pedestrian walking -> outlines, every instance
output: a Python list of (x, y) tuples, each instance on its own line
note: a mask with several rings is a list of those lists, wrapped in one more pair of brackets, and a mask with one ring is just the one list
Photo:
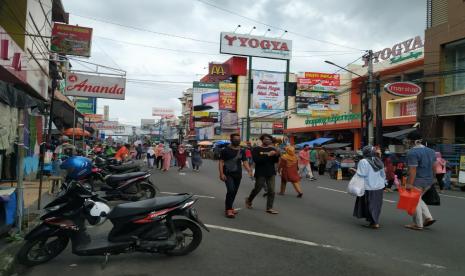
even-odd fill
[(147, 159), (148, 167), (151, 169), (155, 168), (154, 167), (155, 155), (155, 151), (153, 147), (149, 147), (147, 150)]
[(143, 150), (142, 145), (140, 142), (138, 145), (137, 143), (136, 150), (136, 158), (134, 159), (140, 160), (142, 158), (142, 154)]
[(281, 157), (279, 162), (278, 171), (281, 176), (281, 185), (279, 194), (284, 196), (287, 182), (291, 182), (293, 184), (294, 188), (297, 193), (297, 197), (301, 198), (303, 194), (300, 183), (300, 177), (298, 165), (298, 159), (295, 153), (295, 148), (291, 146), (285, 147), (285, 153)]
[(298, 175), (300, 175), (300, 177), (305, 170), (305, 176), (311, 180), (312, 181), (317, 179), (314, 177), (312, 169), (310, 163), (310, 149), (309, 145), (305, 145), (298, 155), (298, 170), (299, 168)]
[(171, 159), (173, 158), (173, 154), (171, 148), (170, 149), (169, 145), (165, 145), (162, 153), (163, 159), (163, 171), (168, 171), (171, 165)]
[[(422, 192), (422, 195), (432, 187), (434, 175), (433, 175), (436, 159), (435, 151), (427, 147), (422, 144), (422, 137), (419, 131), (415, 130), (407, 135), (407, 139), (410, 145), (413, 146), (407, 153), (407, 164), (409, 168), (407, 190), (418, 189)], [(420, 198), (415, 211), (412, 217), (414, 223), (404, 226), (413, 230), (421, 230), (425, 227), (429, 227), (436, 222), (433, 218), (426, 203)]]
[(447, 161), (443, 158), (440, 152), (435, 152), (436, 159), (435, 166), (435, 173), (438, 184), (440, 188), (440, 191), (438, 192), (442, 193), (444, 189), (444, 182), (443, 180), (446, 173), (446, 167)]
[(163, 143), (159, 143), (155, 148), (155, 153), (156, 159), (155, 164), (156, 162), (156, 168), (160, 170), (162, 170), (163, 166), (163, 155), (164, 147)]
[(328, 154), (324, 148), (320, 146), (318, 152), (318, 169), (319, 175), (324, 175), (324, 171), (325, 172), (328, 159)]
[(193, 170), (198, 172), (200, 167), (202, 163), (201, 150), (200, 150), (198, 145), (196, 145), (192, 151), (191, 161)]
[(377, 156), (375, 147), (369, 145), (362, 148), (363, 159), (359, 161), (358, 166), (356, 171), (357, 175), (364, 179), (364, 186), (365, 192), (363, 196), (355, 198), (356, 200), (353, 215), (358, 218), (364, 218), (370, 223), (365, 226), (376, 230), (380, 227), (379, 220), (382, 207), (385, 182), (385, 176), (384, 165), (381, 159)]
[(246, 169), (250, 177), (254, 176), (245, 155), (245, 150), (241, 149), (240, 144), (241, 140), (239, 134), (231, 134), (230, 137), (231, 144), (221, 150), (219, 158), (219, 171), (220, 179), (225, 182), (227, 191), (225, 201), (225, 216), (229, 218), (234, 218), (237, 213), (233, 206), (241, 181), (242, 175), (242, 166)]
[(255, 165), (255, 186), (248, 197), (246, 198), (245, 203), (247, 208), (251, 209), (253, 200), (266, 184), (267, 190), (267, 197), (266, 212), (272, 214), (278, 214), (278, 211), (274, 210), (273, 206), (275, 195), (275, 187), (276, 165), (279, 161), (280, 151), (272, 146), (273, 138), (270, 134), (263, 134), (260, 138), (263, 144), (252, 149), (252, 154)]
[(180, 145), (177, 149), (176, 153), (175, 154), (178, 170), (179, 171), (183, 170), (186, 166), (187, 158), (187, 153), (185, 149), (184, 145)]

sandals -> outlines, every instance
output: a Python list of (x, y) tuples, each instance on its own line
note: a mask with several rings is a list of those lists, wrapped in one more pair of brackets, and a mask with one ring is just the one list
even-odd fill
[(248, 198), (245, 198), (245, 204), (246, 208), (251, 209), (252, 209), (252, 202), (250, 202)]
[(430, 219), (428, 220), (427, 220), (423, 223), (423, 227), (427, 227), (430, 226), (436, 222), (436, 220), (434, 219)]
[(265, 211), (268, 213), (271, 214), (279, 214), (279, 212), (273, 209), (269, 209)]
[(373, 229), (379, 229), (380, 227), (380, 225), (378, 224), (366, 224), (368, 225), (363, 225), (363, 227)]
[(405, 225), (404, 227), (409, 229), (414, 230), (420, 231), (423, 230), (423, 227), (420, 227), (414, 224), (409, 224), (411, 225)]

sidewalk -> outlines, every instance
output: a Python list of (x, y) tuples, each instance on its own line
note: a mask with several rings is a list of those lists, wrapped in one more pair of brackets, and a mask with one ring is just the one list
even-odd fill
[[(36, 219), (40, 216), (41, 210), (38, 209), (39, 187), (39, 181), (24, 181), (24, 211), (25, 221), (23, 224), (23, 234), (28, 233), (32, 227), (34, 227)], [(11, 239), (15, 241), (10, 241), (7, 236), (0, 237), (0, 276), (9, 275), (13, 272), (15, 261), (15, 255), (22, 245), (22, 241)], [(43, 182), (41, 193), (41, 208), (53, 200), (53, 196), (48, 194), (51, 183), (45, 178)], [(2, 186), (10, 187), (10, 183), (4, 183)], [(13, 183), (13, 187), (15, 187), (17, 183)]]

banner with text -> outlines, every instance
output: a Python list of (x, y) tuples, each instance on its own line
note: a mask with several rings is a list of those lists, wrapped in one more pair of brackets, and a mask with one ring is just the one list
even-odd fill
[(285, 106), (284, 99), (285, 98), (284, 91), (285, 73), (274, 72), (266, 71), (252, 71), (253, 79), (253, 92), (252, 109), (271, 110), (284, 110)]
[(126, 79), (123, 77), (114, 77), (94, 75), (78, 73), (70, 73), (68, 75), (65, 90), (65, 96), (77, 96), (84, 97), (103, 98), (116, 99), (125, 100), (125, 91)]
[(76, 97), (76, 105), (75, 103), (76, 108), (80, 113), (85, 114), (95, 114), (96, 112), (96, 98), (80, 97)]
[(61, 23), (54, 23), (52, 31), (51, 50), (60, 54), (90, 57), (92, 36), (92, 28), (88, 28), (79, 26), (69, 25)]
[(218, 83), (209, 83), (193, 82), (193, 114), (195, 122), (195, 127), (199, 127), (214, 123), (218, 121), (219, 109), (219, 87)]
[(340, 85), (340, 75), (314, 72), (306, 72), (304, 78), (298, 78), (297, 82), (296, 103), (297, 107), (296, 111), (298, 115), (302, 115), (316, 117), (336, 115), (340, 113), (340, 107), (337, 92)]
[(236, 111), (237, 100), (236, 99), (236, 84), (234, 83), (219, 83), (219, 110), (225, 110)]
[(152, 116), (158, 116), (162, 118), (173, 118), (174, 116), (174, 109), (169, 108), (157, 107), (153, 107), (152, 110)]

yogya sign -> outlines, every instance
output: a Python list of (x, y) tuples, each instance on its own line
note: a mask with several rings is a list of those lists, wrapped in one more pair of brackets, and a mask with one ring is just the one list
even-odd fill
[(403, 97), (408, 97), (415, 96), (419, 95), (422, 91), (421, 87), (418, 85), (414, 83), (410, 82), (395, 82), (391, 83), (387, 83), (384, 87), (385, 91), (393, 95)]
[(68, 75), (65, 90), (65, 96), (77, 96), (84, 97), (103, 98), (116, 99), (125, 100), (125, 89), (126, 79), (123, 77), (113, 77), (93, 75), (77, 73), (72, 73)]
[[(422, 40), (420, 36), (416, 36), (415, 38), (411, 38), (400, 43), (395, 44), (391, 47), (384, 48), (383, 50), (379, 51), (373, 53), (373, 63), (377, 63), (381, 61), (389, 60), (392, 57), (397, 57), (423, 47), (424, 45)], [(364, 66), (368, 66), (368, 57), (364, 55), (363, 59), (365, 63)]]
[(220, 53), (248, 56), (262, 57), (276, 59), (283, 59), (287, 60), (291, 59), (292, 45), (292, 41), (283, 39), (249, 35), (245, 34), (222, 32), (220, 39)]
[(318, 118), (314, 119), (307, 119), (305, 122), (306, 125), (314, 125), (327, 123), (331, 122), (344, 121), (350, 121), (357, 120), (361, 118), (361, 114), (359, 113), (351, 113), (349, 114), (339, 115), (335, 116)]

